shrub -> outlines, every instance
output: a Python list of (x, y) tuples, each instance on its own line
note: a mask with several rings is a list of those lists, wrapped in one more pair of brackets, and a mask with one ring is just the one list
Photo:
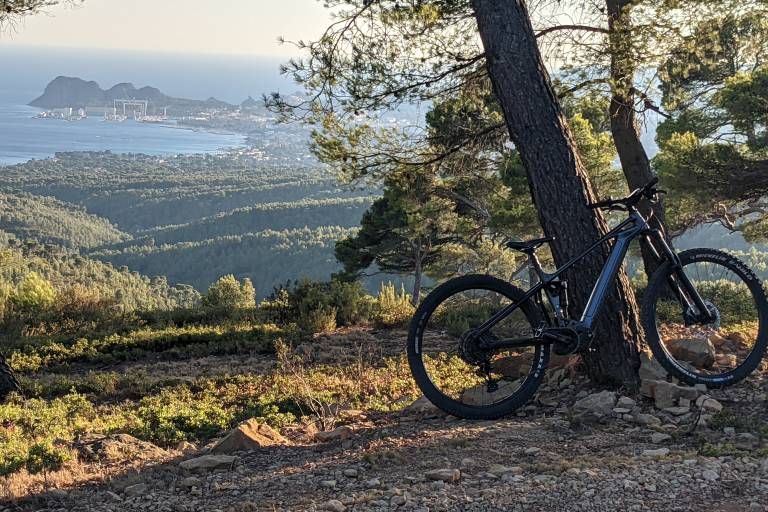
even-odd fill
[(64, 448), (57, 446), (50, 442), (46, 441), (33, 444), (29, 449), (25, 465), (28, 472), (33, 475), (42, 473), (47, 480), (47, 474), (61, 469), (66, 461), (70, 459), (70, 454)]
[[(749, 324), (757, 321), (757, 308), (748, 289), (742, 283), (738, 284), (724, 279), (715, 281), (698, 281), (694, 283), (702, 298), (706, 301), (711, 301), (718, 309), (720, 313), (722, 326), (734, 328), (744, 324)], [(661, 301), (657, 306), (657, 316), (661, 322), (680, 322), (682, 318), (682, 312), (679, 302), (674, 296), (670, 296), (668, 300)]]
[(164, 389), (159, 394), (143, 398), (136, 413), (138, 425), (132, 433), (138, 437), (166, 446), (174, 445), (183, 440), (200, 439), (209, 438), (230, 427), (234, 420), (233, 413), (223, 406), (218, 396), (212, 394), (202, 395), (194, 395), (188, 387), (184, 386), (176, 389)]
[(87, 328), (93, 329), (113, 324), (122, 320), (117, 301), (113, 298), (103, 298), (98, 291), (89, 289), (81, 285), (75, 285), (65, 289), (58, 294), (56, 306), (48, 321), (60, 324), (61, 329), (68, 332), (78, 331)]
[(41, 312), (50, 308), (56, 302), (56, 292), (51, 283), (35, 272), (30, 272), (21, 280), (11, 295), (11, 301), (19, 309), (30, 312)]
[(262, 301), (259, 307), (265, 314), (268, 321), (283, 325), (296, 321), (295, 314), (295, 309), (291, 303), (291, 295), (289, 291), (286, 287), (280, 287), (274, 289), (273, 293), (266, 299)]
[(10, 307), (10, 300), (12, 292), (11, 286), (6, 283), (0, 282), (0, 322), (5, 318), (6, 314)]
[(375, 321), (377, 325), (384, 326), (401, 326), (405, 325), (409, 322), (415, 311), (414, 307), (409, 296), (402, 285), (399, 294), (396, 290), (395, 286), (391, 283), (383, 284), (376, 299)]
[(366, 291), (360, 282), (353, 282), (331, 281), (330, 288), (331, 303), (337, 312), (336, 321), (340, 326), (355, 325), (365, 323), (370, 319), (373, 313), (375, 302), (374, 298), (367, 294)]
[(753, 322), (757, 320), (757, 309), (754, 301), (749, 291), (745, 285), (741, 284), (737, 284), (727, 280), (721, 280), (717, 281), (709, 281), (696, 284), (698, 291), (704, 300), (709, 300), (716, 305), (721, 315), (723, 325), (729, 326), (747, 322)]
[(337, 326), (337, 309), (327, 306), (321, 306), (316, 309), (312, 309), (300, 315), (298, 325), (302, 330), (313, 333), (322, 332), (329, 332), (335, 330)]
[(285, 320), (295, 319), (301, 328), (307, 331), (316, 332), (331, 330), (339, 326), (348, 326), (367, 322), (371, 318), (374, 308), (374, 299), (368, 295), (362, 285), (356, 282), (345, 282), (334, 280), (327, 282), (316, 282), (304, 279), (291, 290), (282, 289), (278, 294), (273, 294), (274, 301), (268, 302), (268, 306), (275, 314), (286, 316)]
[(475, 302), (450, 305), (441, 309), (438, 313), (436, 320), (452, 336), (459, 336), (466, 332), (471, 327), (475, 327), (479, 325), (492, 315), (496, 308), (491, 304)]
[(211, 309), (234, 311), (244, 309), (250, 309), (255, 308), (255, 290), (251, 281), (247, 277), (242, 284), (231, 274), (222, 277), (215, 283), (210, 286), (206, 294), (203, 298), (203, 305)]
[(27, 461), (27, 456), (20, 443), (7, 443), (7, 442), (2, 445), (3, 450), (0, 450), (0, 476), (5, 478), (21, 470), (25, 465)]

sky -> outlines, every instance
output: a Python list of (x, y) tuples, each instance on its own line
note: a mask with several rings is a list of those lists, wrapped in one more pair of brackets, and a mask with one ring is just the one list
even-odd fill
[(292, 46), (277, 44), (277, 37), (282, 36), (287, 40), (311, 40), (317, 38), (330, 20), (328, 12), (317, 0), (87, 0), (79, 7), (53, 7), (46, 13), (27, 18), (13, 32), (0, 34), (0, 46), (38, 46), (65, 48), (114, 49), (157, 52), (206, 54), (254, 55), (268, 57), (288, 57), (297, 53)]

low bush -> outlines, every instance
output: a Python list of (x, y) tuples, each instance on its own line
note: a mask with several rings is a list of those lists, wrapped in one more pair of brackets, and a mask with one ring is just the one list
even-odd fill
[(309, 309), (307, 312), (300, 314), (298, 326), (304, 331), (312, 333), (327, 332), (331, 332), (337, 328), (337, 309), (327, 306), (318, 306), (317, 308)]
[(702, 283), (697, 283), (697, 288), (700, 294), (705, 300), (709, 300), (716, 305), (720, 312), (723, 325), (729, 326), (744, 323), (753, 322), (757, 320), (757, 307), (748, 289), (742, 284), (737, 284), (727, 280), (721, 280), (717, 281), (710, 281)]
[(129, 432), (137, 437), (165, 446), (171, 446), (183, 440), (193, 440), (209, 438), (230, 427), (234, 421), (234, 413), (224, 407), (215, 394), (193, 393), (187, 386), (181, 386), (174, 389), (165, 389), (156, 395), (143, 398), (135, 412), (136, 424)]
[[(699, 281), (694, 283), (702, 298), (713, 303), (719, 309), (722, 327), (735, 328), (742, 324), (748, 324), (756, 322), (758, 315), (756, 306), (750, 292), (745, 285), (722, 279), (715, 281)], [(670, 295), (669, 300), (660, 301), (657, 305), (657, 316), (661, 322), (682, 322), (682, 310), (678, 301), (674, 296)]]
[(416, 308), (412, 305), (410, 296), (405, 291), (403, 285), (398, 293), (393, 283), (381, 284), (381, 288), (376, 299), (374, 317), (375, 323), (380, 326), (389, 327), (403, 326), (410, 322)]
[(48, 473), (58, 471), (63, 467), (64, 463), (71, 458), (69, 451), (61, 445), (57, 445), (50, 441), (34, 443), (28, 450), (25, 466), (28, 472), (33, 475), (43, 473), (47, 485), (47, 477)]
[[(173, 446), (182, 440), (205, 442), (251, 417), (277, 428), (318, 417), (344, 408), (389, 411), (401, 408), (419, 395), (404, 356), (369, 361), (361, 359), (358, 364), (310, 366), (291, 356), (286, 344), (281, 344), (284, 349), (278, 367), (267, 375), (246, 375), (205, 378), (183, 383), (143, 384), (145, 396), (117, 400), (113, 397), (97, 395), (103, 402), (95, 404), (94, 399), (75, 391), (54, 399), (12, 397), (6, 404), (0, 404), (0, 476), (11, 474), (25, 468), (53, 471), (65, 460), (69, 444), (85, 433), (98, 434), (127, 433), (162, 446)], [(433, 358), (429, 363), (440, 381), (466, 385), (459, 377), (467, 378), (458, 358)], [(104, 377), (105, 386), (131, 386), (131, 381), (119, 384), (114, 375)], [(96, 385), (98, 380), (94, 379), (90, 385)]]
[(292, 285), (289, 281), (285, 286), (276, 289), (259, 307), (268, 318), (280, 324), (297, 323), (301, 329), (307, 332), (319, 332), (332, 330), (339, 326), (359, 325), (369, 321), (375, 308), (375, 300), (366, 293), (364, 287), (358, 282), (345, 282), (334, 280), (327, 282), (304, 280)]
[(296, 321), (296, 312), (292, 304), (290, 290), (290, 282), (284, 287), (278, 287), (273, 290), (272, 294), (260, 303), (259, 308), (264, 314), (267, 321), (275, 323), (279, 325), (285, 325)]
[(211, 355), (258, 353), (268, 353), (274, 351), (274, 340), (284, 336), (291, 336), (290, 330), (281, 328), (273, 324), (246, 324), (228, 326), (193, 326), (181, 328), (171, 327), (160, 329), (145, 328), (125, 334), (114, 334), (97, 338), (82, 338), (69, 342), (50, 340), (39, 345), (27, 344), (22, 349), (12, 351), (7, 359), (15, 370), (25, 372), (67, 365), (76, 362), (107, 364), (140, 359), (148, 353), (161, 353), (168, 359), (199, 357)]

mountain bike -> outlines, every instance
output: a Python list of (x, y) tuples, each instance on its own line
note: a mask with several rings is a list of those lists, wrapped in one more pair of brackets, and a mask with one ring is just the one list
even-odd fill
[[(704, 384), (711, 388), (725, 387), (744, 379), (760, 364), (768, 342), (768, 305), (762, 283), (742, 261), (727, 253), (711, 249), (693, 249), (677, 254), (637, 207), (643, 199), (654, 202), (665, 192), (656, 188), (657, 178), (623, 198), (603, 200), (588, 206), (593, 209), (627, 212), (626, 218), (591, 246), (552, 273), (544, 272), (535, 251), (553, 238), (507, 242), (508, 247), (528, 255), (529, 269), (537, 282), (527, 291), (489, 275), (469, 275), (452, 279), (435, 288), (416, 310), (409, 329), (407, 352), (411, 372), (423, 393), (434, 405), (455, 416), (471, 419), (494, 419), (511, 413), (529, 401), (541, 383), (550, 358), (550, 350), (563, 356), (588, 350), (594, 337), (593, 326), (606, 296), (621, 267), (631, 242), (642, 236), (659, 264), (643, 292), (641, 322), (653, 355), (672, 376), (689, 385)], [(612, 248), (579, 319), (569, 318), (567, 281), (562, 277), (591, 252), (612, 241)]]

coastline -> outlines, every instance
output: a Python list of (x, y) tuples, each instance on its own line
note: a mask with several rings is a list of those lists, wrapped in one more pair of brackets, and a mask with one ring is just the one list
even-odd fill
[(93, 117), (71, 122), (53, 123), (60, 120), (34, 118), (35, 114), (43, 110), (23, 104), (16, 98), (0, 99), (0, 168), (34, 160), (49, 158), (59, 151), (112, 151), (116, 153), (140, 153), (153, 155), (202, 154), (249, 147), (247, 134), (218, 129), (210, 130), (200, 127), (186, 126), (173, 123), (104, 123)]

